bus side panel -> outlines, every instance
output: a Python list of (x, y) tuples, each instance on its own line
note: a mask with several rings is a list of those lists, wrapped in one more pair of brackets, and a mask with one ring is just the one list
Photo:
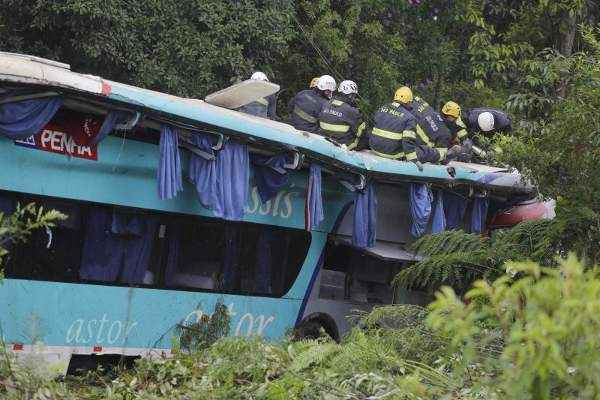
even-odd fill
[(176, 332), (174, 328), (182, 322), (196, 322), (203, 314), (212, 314), (216, 302), (220, 300), (228, 307), (231, 318), (231, 334), (243, 336), (258, 335), (273, 339), (280, 338), (292, 327), (300, 306), (300, 300), (252, 297), (151, 289), (115, 287), (96, 285), (43, 282), (8, 279), (4, 282), (0, 296), (3, 333), (7, 342), (30, 345), (41, 343), (47, 346), (71, 346), (88, 348), (92, 354), (94, 346), (121, 348), (168, 349)]
[[(212, 212), (202, 207), (198, 201), (195, 187), (184, 178), (184, 191), (172, 200), (159, 200), (156, 177), (159, 157), (158, 146), (141, 142), (110, 137), (101, 142), (98, 149), (98, 161), (92, 161), (15, 145), (12, 141), (0, 136), (0, 152), (2, 156), (0, 163), (0, 189), (42, 195), (171, 212), (212, 216)], [(256, 188), (251, 185), (244, 221), (303, 229), (307, 178), (305, 172), (290, 171), (290, 183), (271, 200), (262, 204)], [(348, 194), (338, 191), (342, 186), (324, 179), (323, 190), (325, 220), (317, 227), (320, 231), (329, 232), (344, 203), (348, 201)], [(188, 161), (187, 152), (181, 151), (183, 174), (187, 178)]]

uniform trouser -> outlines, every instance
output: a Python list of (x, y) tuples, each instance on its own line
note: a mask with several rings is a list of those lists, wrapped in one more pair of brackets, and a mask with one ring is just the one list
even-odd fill
[(425, 145), (418, 145), (415, 149), (417, 156), (418, 161), (424, 163), (426, 162), (431, 163), (436, 163), (440, 161), (440, 153), (434, 148), (429, 147)]
[(380, 155), (384, 156), (388, 158), (398, 159), (402, 158), (404, 154), (402, 150), (402, 142), (399, 140), (393, 140), (385, 138), (375, 135), (371, 134), (369, 138), (369, 147), (376, 153)]

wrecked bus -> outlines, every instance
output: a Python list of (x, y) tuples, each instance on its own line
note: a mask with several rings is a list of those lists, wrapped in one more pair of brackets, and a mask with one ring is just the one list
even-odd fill
[[(416, 217), (410, 210), (419, 201), (425, 210), (432, 199), (417, 198), (414, 191), (426, 188), (469, 205), (448, 229), (464, 227), (481, 232), (494, 215), (525, 201), (535, 201), (536, 191), (511, 170), (471, 164), (425, 165), (421, 172), (413, 164), (383, 159), (366, 152), (352, 153), (314, 134), (298, 131), (286, 124), (249, 116), (203, 100), (185, 99), (73, 72), (68, 65), (31, 56), (0, 53), (0, 210), (8, 214), (19, 204), (33, 202), (47, 209), (57, 209), (68, 217), (51, 229), (38, 231), (24, 244), (11, 244), (0, 293), (0, 322), (7, 349), (20, 356), (39, 356), (64, 371), (82, 361), (109, 355), (134, 356), (168, 355), (179, 324), (190, 324), (213, 312), (216, 302), (223, 302), (231, 318), (231, 335), (258, 335), (277, 340), (295, 328), (316, 324), (337, 340), (349, 327), (345, 317), (351, 309), (368, 309), (377, 304), (424, 301), (420, 293), (392, 289), (388, 282), (415, 256), (407, 251)], [(250, 87), (219, 94), (218, 99), (253, 101), (276, 87)], [(432, 231), (432, 221), (420, 221), (422, 231)]]

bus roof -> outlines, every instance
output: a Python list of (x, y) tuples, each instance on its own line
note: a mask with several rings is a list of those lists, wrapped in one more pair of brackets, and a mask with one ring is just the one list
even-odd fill
[(297, 130), (288, 124), (252, 116), (213, 105), (201, 100), (179, 97), (108, 80), (95, 76), (72, 72), (68, 65), (36, 57), (0, 52), (0, 82), (41, 86), (46, 89), (50, 88), (82, 102), (89, 101), (109, 107), (140, 111), (147, 117), (153, 117), (204, 129), (208, 127), (231, 137), (251, 143), (256, 142), (275, 151), (287, 150), (299, 152), (331, 169), (340, 169), (380, 181), (393, 182), (430, 182), (447, 186), (465, 185), (478, 187), (502, 194), (535, 195), (535, 188), (523, 180), (520, 174), (514, 171), (475, 164), (453, 163), (446, 165), (424, 164), (421, 172), (413, 163), (386, 159), (367, 152), (348, 151), (315, 134)]

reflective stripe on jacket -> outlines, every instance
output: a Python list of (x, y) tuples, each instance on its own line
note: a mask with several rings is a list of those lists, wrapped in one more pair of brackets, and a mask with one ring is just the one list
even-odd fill
[(294, 126), (296, 129), (314, 133), (317, 133), (319, 128), (318, 119), (320, 113), (323, 105), (328, 101), (314, 90), (310, 89), (307, 89), (300, 92), (291, 100), (289, 105), (291, 111), (290, 124)]
[(447, 117), (443, 116), (444, 123), (449, 130), (451, 135), (452, 140), (456, 139), (460, 142), (464, 141), (468, 137), (468, 132), (466, 126), (460, 117), (454, 121)]
[(319, 134), (333, 139), (338, 143), (346, 145), (348, 149), (352, 150), (357, 146), (359, 139), (362, 135), (366, 125), (361, 120), (360, 112), (358, 108), (354, 107), (340, 99), (334, 99), (324, 104), (319, 116)]
[(416, 123), (414, 116), (402, 108), (399, 103), (394, 102), (382, 106), (374, 115), (374, 125), (369, 138), (369, 144), (372, 151), (381, 156), (396, 159), (404, 158), (403, 144), (404, 136), (411, 136), (415, 135)]
[(423, 133), (427, 136), (427, 140), (422, 138), (424, 142), (427, 142), (430, 147), (448, 148), (451, 141), (451, 132), (444, 122), (444, 120), (440, 114), (432, 108), (429, 104), (419, 97), (415, 97), (411, 103), (404, 105), (407, 110), (413, 114), (417, 121), (417, 123)]

